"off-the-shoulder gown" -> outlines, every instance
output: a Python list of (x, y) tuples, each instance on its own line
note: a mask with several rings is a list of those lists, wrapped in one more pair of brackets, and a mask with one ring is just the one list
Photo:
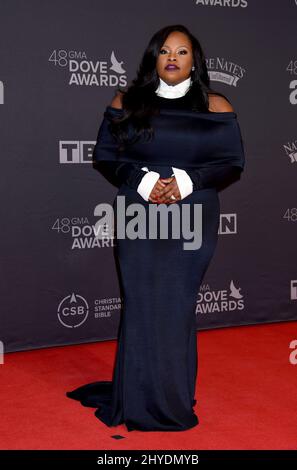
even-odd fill
[[(118, 238), (115, 249), (120, 268), (120, 283), (122, 287), (123, 303), (118, 339), (118, 344), (111, 381), (100, 380), (100, 364), (94, 366), (94, 381), (67, 393), (67, 397), (80, 401), (82, 405), (96, 408), (95, 416), (109, 427), (124, 423), (128, 430), (155, 431), (183, 431), (195, 426), (200, 422), (194, 408), (196, 404), (195, 391), (198, 368), (197, 339), (197, 330), (195, 309), (199, 288), (216, 248), (218, 237), (220, 206), (218, 192), (219, 185), (240, 174), (243, 167), (242, 162), (237, 164), (227, 163), (204, 168), (182, 165), (183, 155), (180, 155), (181, 143), (179, 134), (176, 148), (174, 144), (177, 133), (175, 127), (170, 125), (170, 112), (189, 110), (190, 103), (187, 95), (172, 99), (158, 97), (160, 107), (167, 115), (167, 126), (158, 129), (159, 133), (165, 133), (172, 157), (172, 165), (187, 170), (194, 184), (194, 191), (182, 200), (175, 203), (181, 206), (188, 203), (191, 208), (190, 217), (193, 224), (194, 204), (202, 204), (202, 246), (195, 250), (183, 250), (183, 243), (190, 241), (182, 236), (178, 239), (146, 238), (140, 239)], [(142, 204), (146, 211), (147, 221), (150, 202), (143, 199), (137, 191), (137, 187), (143, 175), (143, 160), (133, 163), (113, 163), (101, 166), (107, 173), (117, 172), (119, 188), (114, 203), (115, 215), (119, 196), (125, 196), (125, 206), (134, 203)], [(161, 177), (168, 177), (173, 173), (171, 165), (156, 165), (157, 141), (153, 147), (152, 164), (146, 163), (147, 169), (158, 171)], [(234, 112), (203, 114), (206, 123), (214, 119), (222, 124), (237, 117)], [(195, 141), (195, 129), (189, 126), (184, 136), (184, 152), (189, 152), (191, 143)], [(122, 110), (107, 106), (105, 117), (121, 114)], [(146, 158), (149, 162), (151, 144), (146, 144)], [(100, 134), (99, 130), (97, 154), (100, 161)], [(216, 139), (210, 132), (203, 145), (207, 145), (207, 139)], [(164, 152), (164, 148), (160, 148), (159, 153)]]

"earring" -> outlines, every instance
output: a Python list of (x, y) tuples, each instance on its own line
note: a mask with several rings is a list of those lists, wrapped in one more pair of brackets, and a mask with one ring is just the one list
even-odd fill
[(196, 70), (195, 69), (194, 65), (193, 67), (192, 65), (192, 71)]

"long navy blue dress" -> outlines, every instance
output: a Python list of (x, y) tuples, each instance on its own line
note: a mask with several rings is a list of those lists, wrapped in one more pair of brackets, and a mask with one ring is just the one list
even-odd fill
[[(200, 422), (193, 408), (196, 402), (195, 389), (198, 367), (195, 307), (199, 288), (217, 245), (220, 208), (217, 185), (242, 170), (239, 166), (223, 165), (203, 172), (192, 168), (189, 172), (194, 184), (194, 191), (184, 199), (175, 203), (181, 206), (187, 202), (193, 209), (194, 204), (202, 204), (202, 246), (195, 250), (183, 250), (183, 242), (188, 241), (182, 237), (178, 239), (147, 238), (141, 239), (118, 239), (115, 248), (120, 270), (119, 279), (123, 297), (123, 307), (118, 339), (118, 346), (114, 365), (112, 381), (98, 381), (84, 385), (71, 392), (67, 392), (68, 397), (80, 401), (82, 405), (98, 408), (95, 412), (96, 417), (109, 426), (125, 423), (128, 430), (155, 431), (183, 431), (195, 426)], [(150, 202), (145, 201), (135, 190), (144, 173), (140, 169), (143, 164), (124, 163), (118, 166), (119, 188), (114, 203), (115, 215), (119, 196), (125, 196), (125, 205), (136, 203), (142, 204), (146, 211), (147, 219)], [(159, 98), (160, 108), (188, 109), (189, 105), (186, 94), (182, 97), (173, 99)], [(170, 166), (149, 165), (149, 170), (159, 171), (161, 177), (169, 177), (173, 172)], [(109, 113), (117, 114), (119, 109), (108, 107)], [(168, 129), (168, 138), (174, 139), (174, 133)], [(116, 166), (111, 165), (107, 171), (115, 171)], [(191, 212), (191, 224), (193, 221), (193, 212)]]

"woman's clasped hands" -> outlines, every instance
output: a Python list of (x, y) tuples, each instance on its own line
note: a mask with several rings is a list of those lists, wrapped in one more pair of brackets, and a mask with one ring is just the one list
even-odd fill
[[(149, 197), (149, 201), (159, 204), (162, 203), (169, 204), (174, 203), (181, 199), (181, 195), (179, 190), (175, 176), (167, 178), (159, 178), (151, 192)], [(174, 199), (170, 197), (173, 195)]]

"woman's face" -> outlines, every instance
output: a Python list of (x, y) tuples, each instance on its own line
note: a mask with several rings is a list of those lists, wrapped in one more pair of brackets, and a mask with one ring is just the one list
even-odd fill
[[(192, 47), (188, 36), (183, 33), (177, 31), (171, 33), (166, 39), (159, 51), (156, 67), (157, 72), (160, 78), (165, 81), (169, 85), (176, 85), (189, 77), (191, 72), (191, 68), (193, 64)], [(178, 68), (165, 68), (169, 65), (174, 65)]]

